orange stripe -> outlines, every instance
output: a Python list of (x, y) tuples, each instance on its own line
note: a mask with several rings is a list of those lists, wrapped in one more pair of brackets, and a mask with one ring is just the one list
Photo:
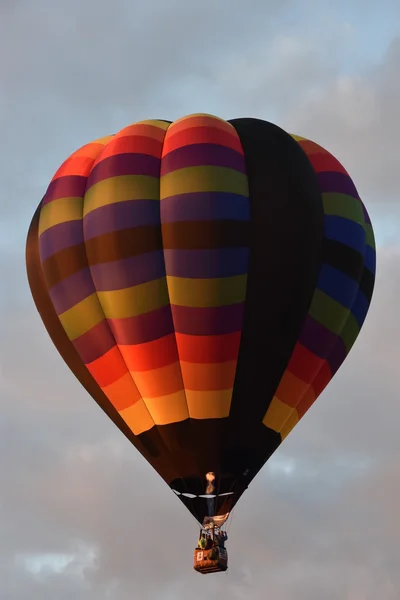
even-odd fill
[(241, 335), (241, 331), (229, 334), (202, 336), (195, 336), (177, 333), (176, 336), (180, 360), (191, 363), (221, 363), (227, 361), (237, 360)]
[(72, 176), (76, 175), (81, 176), (88, 176), (92, 168), (94, 161), (94, 159), (90, 157), (80, 156), (72, 156), (62, 165), (56, 174), (58, 178), (65, 176)]
[(126, 127), (119, 132), (116, 137), (131, 136), (141, 136), (153, 138), (162, 142), (165, 136), (165, 130), (155, 125), (152, 125), (140, 123), (135, 123), (131, 125)]
[(295, 408), (303, 396), (309, 389), (309, 385), (296, 376), (287, 369), (283, 375), (275, 394), (280, 401), (291, 407)]
[(132, 373), (133, 379), (143, 398), (156, 398), (168, 395), (173, 394), (183, 389), (183, 385), (179, 361), (161, 368), (149, 371), (137, 371)]
[(239, 137), (232, 132), (228, 132), (214, 127), (194, 127), (182, 130), (175, 133), (173, 129), (166, 137), (163, 149), (163, 157), (170, 152), (187, 145), (205, 143), (222, 145), (233, 149), (243, 155), (244, 153)]
[(70, 156), (59, 168), (53, 177), (52, 181), (62, 176), (69, 175), (71, 174), (65, 168), (71, 160), (81, 157), (91, 159), (89, 158), (96, 159), (101, 152), (104, 147), (104, 144), (94, 143), (89, 143), (79, 149)]
[(316, 397), (311, 387), (303, 397), (297, 407), (297, 412), (300, 420), (302, 418), (315, 401)]
[(120, 345), (119, 348), (129, 371), (133, 372), (142, 371), (148, 371), (160, 368), (178, 361), (178, 358), (174, 333), (157, 340), (141, 344), (127, 345)]
[(116, 137), (105, 146), (103, 151), (96, 161), (95, 165), (102, 161), (103, 159), (120, 154), (127, 153), (138, 153), (147, 154), (158, 158), (161, 157), (162, 147), (162, 142), (156, 139), (137, 135), (132, 135), (130, 136)]
[(316, 143), (310, 140), (306, 139), (302, 139), (297, 141), (297, 142), (302, 148), (306, 153), (308, 155), (313, 155), (321, 153), (321, 152), (326, 153), (326, 151), (323, 147)]
[(329, 171), (336, 171), (344, 174), (349, 175), (347, 171), (339, 161), (322, 147), (315, 143), (309, 140), (300, 140), (298, 142), (304, 151), (306, 153), (316, 172)]
[(176, 121), (171, 125), (170, 134), (174, 134), (185, 129), (196, 127), (213, 127), (229, 133), (234, 134), (235, 130), (234, 130), (233, 126), (224, 121), (212, 116), (206, 115), (190, 116), (190, 115)]
[(119, 411), (123, 410), (131, 406), (140, 399), (140, 394), (132, 379), (131, 373), (127, 372), (120, 378), (109, 385), (102, 388), (103, 391), (115, 408)]
[(308, 158), (312, 165), (316, 173), (327, 172), (338, 172), (343, 174), (348, 175), (347, 171), (345, 169), (336, 159), (329, 155), (325, 153), (308, 154)]
[(115, 346), (105, 353), (105, 354), (94, 361), (86, 365), (89, 371), (100, 387), (105, 387), (113, 383), (122, 377), (128, 370), (121, 355), (117, 346)]
[(233, 387), (235, 377), (237, 360), (227, 362), (210, 364), (202, 363), (198, 364), (181, 361), (181, 368), (185, 389), (195, 391), (203, 391), (226, 390)]

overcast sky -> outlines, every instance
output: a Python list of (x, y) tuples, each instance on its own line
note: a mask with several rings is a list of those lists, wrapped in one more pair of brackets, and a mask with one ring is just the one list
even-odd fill
[[(168, 0), (0, 0), (0, 132), (2, 141), (0, 171), (0, 600), (182, 600), (209, 597), (256, 600), (398, 600), (400, 596), (400, 384), (399, 380), (400, 216), (399, 190), (400, 90), (400, 1), (392, 0), (368, 3), (363, 0)], [(199, 110), (227, 118), (253, 116), (271, 120), (291, 132), (311, 138), (328, 148), (345, 164), (370, 212), (378, 243), (377, 281), (372, 306), (362, 333), (344, 366), (304, 419), (274, 455), (236, 507), (229, 533), (230, 571), (203, 578), (192, 570), (192, 553), (198, 530), (188, 512), (73, 378), (48, 339), (29, 294), (24, 267), (25, 236), (32, 215), (58, 165), (77, 147), (143, 118), (173, 119)]]

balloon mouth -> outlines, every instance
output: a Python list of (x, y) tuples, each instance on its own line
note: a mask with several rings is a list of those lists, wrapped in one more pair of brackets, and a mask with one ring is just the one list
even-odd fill
[(180, 492), (176, 490), (171, 488), (174, 493), (179, 496), (182, 496), (193, 499), (196, 498), (205, 498), (203, 499), (211, 498), (213, 499), (219, 497), (226, 497), (231, 495), (235, 495), (233, 491), (223, 493), (215, 494), (198, 494), (200, 495), (193, 494), (186, 492)]
[[(193, 494), (186, 492), (180, 492), (172, 488), (170, 489), (178, 496), (184, 497), (192, 500), (197, 498), (206, 500), (208, 507), (209, 515), (204, 517), (202, 524), (205, 529), (219, 528), (226, 522), (230, 515), (230, 511), (220, 515), (211, 514), (215, 511), (215, 500), (219, 498), (226, 498), (234, 496), (234, 491), (232, 491), (216, 494)], [(200, 524), (201, 520), (199, 520)]]

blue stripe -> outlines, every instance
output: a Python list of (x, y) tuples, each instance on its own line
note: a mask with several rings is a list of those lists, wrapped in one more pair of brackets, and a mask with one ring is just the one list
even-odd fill
[(160, 223), (160, 202), (157, 200), (148, 200), (135, 200), (123, 201), (103, 206), (88, 212), (83, 221), (84, 235), (86, 240), (108, 233), (136, 227), (156, 225)]
[(321, 268), (317, 284), (317, 288), (322, 291), (345, 307), (351, 309), (357, 294), (359, 283), (341, 271), (327, 264), (323, 264)]
[(122, 289), (135, 286), (165, 277), (165, 270), (163, 252), (160, 250), (118, 260), (90, 265), (90, 271), (97, 291), (108, 291)]
[(358, 251), (363, 257), (365, 252), (365, 243), (366, 235), (363, 225), (357, 223), (351, 220), (342, 217), (334, 216), (324, 216), (324, 234), (326, 238), (340, 242)]
[(246, 274), (248, 270), (249, 252), (249, 248), (226, 248), (222, 249), (200, 249), (186, 250), (168, 249), (164, 250), (165, 265), (167, 274), (170, 276), (189, 278), (220, 278)]
[(365, 253), (364, 266), (375, 275), (376, 267), (376, 252), (371, 246), (367, 245), (366, 248)]
[(364, 293), (360, 289), (351, 311), (355, 318), (360, 328), (362, 326), (368, 311), (370, 303)]
[(162, 199), (160, 204), (161, 210), (161, 219), (163, 223), (185, 221), (194, 221), (199, 220), (203, 221), (214, 220), (239, 220), (248, 221), (250, 218), (250, 207), (249, 198), (236, 194), (224, 192), (195, 192), (193, 193), (181, 194)]

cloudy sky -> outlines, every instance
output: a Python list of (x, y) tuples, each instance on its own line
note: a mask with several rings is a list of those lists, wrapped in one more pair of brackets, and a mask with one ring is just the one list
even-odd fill
[[(391, 0), (370, 4), (361, 0), (168, 0), (113, 0), (0, 0), (0, 128), (2, 143), (0, 169), (0, 600), (168, 600), (199, 599), (214, 594), (231, 599), (322, 600), (398, 600), (400, 596), (400, 435), (399, 339), (400, 255), (399, 151), (400, 127), (400, 2)], [(372, 307), (357, 345), (331, 385), (270, 461), (235, 509), (229, 534), (230, 569), (227, 573), (202, 578), (192, 570), (192, 550), (198, 531), (190, 515), (72, 377), (47, 338), (30, 296), (25, 274), (24, 243), (30, 219), (58, 165), (78, 146), (144, 118), (176, 118), (196, 111), (213, 113), (222, 117), (253, 116), (268, 119), (290, 131), (314, 139), (338, 156), (352, 175), (374, 223), (378, 245), (378, 273)]]

